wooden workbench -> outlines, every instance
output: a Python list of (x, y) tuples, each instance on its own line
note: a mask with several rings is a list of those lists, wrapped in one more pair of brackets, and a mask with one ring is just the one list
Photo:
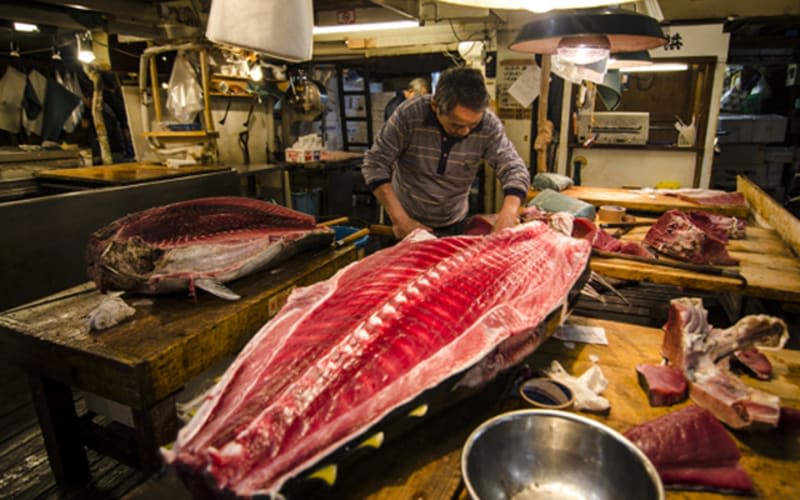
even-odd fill
[(230, 169), (229, 167), (209, 165), (197, 165), (172, 168), (158, 164), (134, 163), (120, 163), (118, 164), (75, 168), (55, 169), (37, 172), (36, 176), (40, 183), (50, 183), (98, 186), (113, 186), (171, 178)]
[[(139, 305), (133, 317), (117, 326), (100, 332), (89, 332), (86, 318), (103, 297), (90, 282), (0, 314), (0, 349), (29, 373), (34, 400), (53, 472), (60, 486), (80, 486), (90, 479), (84, 444), (151, 473), (161, 467), (158, 446), (174, 441), (178, 426), (175, 409), (175, 396), (186, 383), (224, 357), (235, 354), (284, 303), (292, 289), (325, 279), (357, 258), (356, 246), (348, 245), (339, 249), (326, 248), (300, 254), (277, 268), (253, 274), (231, 283), (230, 287), (243, 297), (239, 301), (229, 302), (199, 291), (196, 303), (184, 293), (155, 297), (150, 305)], [(81, 389), (129, 409), (134, 428), (112, 425), (100, 430), (88, 417), (79, 419), (76, 415), (71, 388)]]
[(604, 205), (613, 205), (625, 207), (628, 211), (637, 211), (661, 213), (670, 209), (691, 210), (703, 210), (720, 214), (741, 217), (748, 217), (749, 210), (746, 206), (730, 205), (702, 205), (679, 199), (678, 197), (652, 193), (644, 193), (639, 190), (585, 186), (573, 186), (562, 191), (562, 194), (582, 200), (598, 207)]
[[(467, 498), (460, 472), (460, 452), (470, 432), (482, 422), (501, 412), (527, 407), (509, 386), (491, 387), (476, 399), (468, 401), (419, 426), (419, 430), (411, 433), (362, 459), (353, 471), (342, 471), (335, 485), (318, 498), (362, 498), (374, 500), (388, 500), (412, 498)], [(531, 371), (541, 370), (557, 359), (569, 373), (578, 375), (591, 366), (590, 356), (596, 356), (609, 384), (603, 395), (610, 400), (611, 408), (608, 417), (580, 412), (622, 432), (634, 426), (692, 404), (688, 401), (672, 407), (650, 407), (644, 392), (638, 385), (635, 367), (638, 363), (659, 363), (662, 330), (616, 322), (574, 317), (571, 322), (604, 327), (608, 338), (608, 346), (579, 344), (573, 350), (557, 339), (549, 339), (528, 359), (527, 364)], [(737, 432), (732, 434), (742, 453), (741, 464), (753, 479), (760, 498), (784, 499), (798, 498), (797, 473), (800, 469), (800, 438), (772, 431), (760, 433)], [(781, 396), (782, 405), (800, 409), (800, 352), (784, 350), (767, 354), (773, 363), (775, 376), (773, 381), (759, 382), (744, 376), (746, 383)], [(711, 500), (729, 497), (721, 494), (703, 492), (667, 491), (667, 500)]]
[[(699, 273), (617, 258), (591, 257), (591, 268), (604, 275), (620, 279), (672, 285), (704, 291), (727, 292), (782, 302), (800, 302), (800, 261), (798, 249), (800, 238), (800, 223), (747, 179), (739, 178), (739, 188), (749, 205), (746, 239), (729, 241), (727, 248), (730, 254), (741, 261), (739, 266), (726, 266), (737, 271), (748, 280), (746, 286), (738, 279)], [(621, 238), (625, 240), (641, 242), (648, 231), (649, 226), (635, 228)], [(709, 210), (704, 206), (694, 205), (695, 210)]]

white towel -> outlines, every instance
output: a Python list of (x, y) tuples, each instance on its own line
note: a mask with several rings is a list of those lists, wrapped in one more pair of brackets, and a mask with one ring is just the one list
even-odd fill
[(6, 71), (0, 81), (0, 129), (16, 134), (20, 131), (22, 103), (26, 84), (26, 75), (12, 66), (7, 66)]

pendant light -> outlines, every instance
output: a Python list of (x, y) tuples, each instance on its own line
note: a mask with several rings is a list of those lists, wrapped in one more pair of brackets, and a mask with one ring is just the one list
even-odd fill
[(657, 47), (664, 43), (664, 35), (659, 24), (654, 18), (630, 11), (609, 8), (567, 12), (559, 12), (530, 22), (525, 25), (509, 48), (515, 51), (542, 54), (557, 54), (566, 61), (575, 62), (589, 58), (597, 58), (603, 53), (634, 52)]

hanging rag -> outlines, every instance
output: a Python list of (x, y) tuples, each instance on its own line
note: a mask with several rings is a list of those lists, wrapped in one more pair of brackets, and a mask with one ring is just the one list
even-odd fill
[[(42, 107), (46, 106), (46, 98), (47, 78), (36, 70), (32, 70), (28, 75), (28, 83)], [(23, 113), (22, 122), (23, 126), (29, 135), (34, 135), (41, 136), (44, 120), (43, 113), (39, 112), (31, 120)]]
[(55, 80), (51, 78), (47, 83), (42, 134), (42, 140), (59, 141), (65, 123), (73, 112), (81, 103), (81, 99)]
[(8, 66), (2, 78), (0, 78), (0, 129), (15, 134), (20, 132), (22, 106), (26, 84), (26, 75), (12, 66)]

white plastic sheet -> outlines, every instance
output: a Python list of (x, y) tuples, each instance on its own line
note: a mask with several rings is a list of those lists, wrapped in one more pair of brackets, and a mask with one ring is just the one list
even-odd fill
[(169, 81), (166, 108), (173, 119), (179, 123), (189, 123), (193, 122), (197, 113), (203, 109), (203, 103), (202, 88), (198, 82), (196, 73), (184, 52), (180, 51), (176, 56)]

